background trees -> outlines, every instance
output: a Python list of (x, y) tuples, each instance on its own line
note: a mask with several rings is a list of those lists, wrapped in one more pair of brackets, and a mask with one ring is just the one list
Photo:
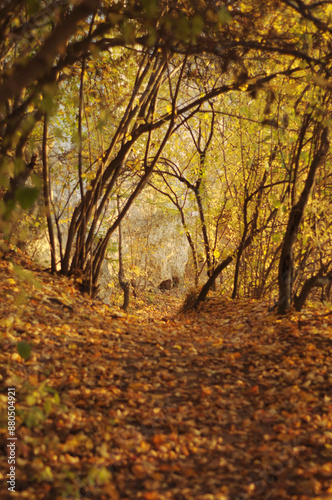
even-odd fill
[[(198, 298), (204, 297), (222, 270), (227, 269), (223, 288), (234, 297), (244, 294), (259, 297), (279, 290), (279, 312), (288, 310), (293, 299), (299, 308), (306, 294), (302, 291), (329, 279), (329, 212), (322, 217), (317, 208), (320, 202), (328, 204), (330, 177), (328, 166), (331, 51), (331, 7), (328, 3), (297, 0), (293, 2), (224, 1), (182, 2), (145, 0), (113, 3), (84, 1), (73, 4), (68, 1), (27, 1), (6, 1), (1, 8), (0, 45), (1, 67), (0, 96), (0, 167), (3, 190), (2, 211), (2, 231), (8, 234), (17, 203), (26, 209), (36, 200), (40, 186), (38, 172), (42, 169), (44, 206), (49, 229), (53, 271), (57, 265), (63, 274), (74, 273), (89, 293), (96, 293), (100, 271), (112, 236), (137, 197), (148, 183), (167, 196), (177, 208), (192, 251), (197, 285), (203, 264), (209, 279)], [(197, 210), (202, 243), (195, 241), (185, 213)], [(205, 256), (199, 264), (199, 253)]]

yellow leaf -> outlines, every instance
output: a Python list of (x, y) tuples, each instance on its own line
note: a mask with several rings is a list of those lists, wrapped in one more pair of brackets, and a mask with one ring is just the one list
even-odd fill
[(90, 450), (92, 450), (94, 447), (94, 443), (91, 438), (88, 438), (86, 442), (85, 443), (85, 447)]
[(132, 471), (135, 477), (139, 479), (143, 479), (147, 474), (147, 472), (143, 466), (139, 464), (137, 464), (132, 467)]
[(149, 491), (144, 494), (144, 499), (147, 500), (159, 500), (159, 493), (158, 493), (154, 491)]
[(33, 374), (29, 375), (29, 383), (34, 386), (37, 385), (38, 385), (39, 379), (38, 374)]
[(12, 354), (11, 359), (12, 361), (16, 361), (20, 363), (24, 362), (23, 361), (23, 358), (17, 353), (16, 352)]
[(150, 444), (148, 442), (142, 441), (139, 446), (139, 451), (144, 452), (146, 452), (150, 450)]

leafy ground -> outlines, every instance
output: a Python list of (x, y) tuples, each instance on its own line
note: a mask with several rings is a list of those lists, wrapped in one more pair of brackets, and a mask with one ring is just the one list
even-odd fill
[[(69, 499), (156, 500), (332, 499), (332, 316), (327, 308), (307, 308), (303, 314), (277, 318), (264, 302), (243, 300), (233, 301), (218, 297), (210, 298), (197, 312), (162, 320), (163, 311), (173, 311), (180, 299), (170, 292), (152, 300), (147, 314), (128, 315), (82, 296), (69, 280), (42, 272), (23, 255), (12, 255), (15, 264), (0, 259), (0, 358), (1, 408), (7, 409), (7, 387), (16, 387), (17, 424), (16, 495), (8, 492), (6, 484), (8, 466), (6, 457), (7, 423), (5, 411), (1, 418), (0, 498)], [(25, 340), (32, 348), (31, 357), (25, 362), (29, 347), (20, 344), (21, 358), (16, 344)]]

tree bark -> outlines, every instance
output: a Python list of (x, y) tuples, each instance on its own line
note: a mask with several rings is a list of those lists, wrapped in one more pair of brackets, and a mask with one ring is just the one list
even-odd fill
[(23, 89), (27, 87), (30, 83), (43, 77), (52, 65), (55, 59), (64, 49), (69, 38), (76, 33), (78, 24), (80, 21), (86, 18), (98, 8), (100, 4), (100, 0), (83, 0), (78, 5), (74, 6), (70, 13), (59, 23), (42, 46), (40, 50), (26, 66), (17, 65), (11, 76), (5, 79), (0, 86), (0, 104), (4, 103), (9, 99), (20, 94)]
[[(239, 247), (231, 254), (219, 264), (216, 266), (212, 274), (205, 284), (202, 288), (199, 294), (194, 303), (193, 307), (197, 307), (200, 302), (206, 299), (208, 293), (219, 274), (232, 262), (238, 253)], [(250, 233), (243, 244), (243, 251), (251, 244), (258, 231), (263, 231), (269, 223), (271, 219), (276, 215), (277, 209), (274, 209), (270, 214), (264, 226), (258, 229), (255, 222)]]
[[(120, 222), (118, 227), (119, 241), (119, 245), (118, 249), (119, 259), (119, 272), (118, 274), (120, 287), (121, 287), (124, 293), (124, 298), (122, 308), (125, 312), (129, 306), (130, 294), (130, 282), (125, 280), (125, 276), (123, 264), (122, 247), (122, 225)], [(118, 216), (120, 213), (120, 197), (118, 193), (117, 198), (117, 202)]]
[(253, 197), (254, 193), (247, 195), (244, 201), (243, 213), (244, 217), (244, 227), (242, 236), (241, 241), (239, 245), (237, 250), (236, 263), (234, 277), (234, 283), (233, 287), (232, 298), (235, 299), (237, 295), (241, 260), (244, 250), (248, 246), (247, 242), (248, 236), (247, 235), (250, 224), (251, 224), (251, 229), (250, 233), (251, 235), (255, 234), (257, 228), (257, 224), (259, 213), (259, 209), (261, 204), (263, 191), (267, 177), (267, 171), (265, 171), (263, 175), (262, 179), (257, 190), (257, 198), (254, 215), (249, 223), (247, 219), (248, 209), (248, 205), (250, 201)]
[(278, 278), (279, 290), (278, 313), (283, 315), (290, 309), (292, 298), (292, 283), (294, 262), (293, 261), (293, 249), (297, 236), (304, 212), (314, 181), (317, 170), (321, 162), (327, 154), (329, 146), (328, 133), (328, 127), (322, 129), (318, 124), (317, 131), (319, 134), (319, 145), (314, 154), (305, 183), (303, 190), (297, 203), (292, 208), (289, 217), (285, 236), (283, 241), (279, 266)]
[(48, 227), (48, 231), (50, 240), (51, 264), (51, 272), (54, 273), (56, 272), (56, 259), (55, 242), (53, 226), (51, 214), (50, 203), (49, 173), (48, 161), (47, 152), (48, 128), (47, 118), (46, 113), (44, 117), (43, 136), (42, 154), (43, 174), (43, 190), (45, 213)]
[(325, 276), (320, 273), (306, 280), (299, 295), (294, 298), (294, 306), (297, 312), (301, 310), (305, 303), (311, 290), (316, 287), (322, 287), (331, 285), (332, 281), (332, 271)]
[(205, 300), (209, 291), (213, 286), (217, 277), (233, 260), (235, 256), (233, 253), (232, 255), (230, 255), (219, 264), (217, 265), (213, 271), (213, 272), (207, 281), (203, 286), (199, 294), (194, 303), (194, 307), (197, 307), (200, 302)]

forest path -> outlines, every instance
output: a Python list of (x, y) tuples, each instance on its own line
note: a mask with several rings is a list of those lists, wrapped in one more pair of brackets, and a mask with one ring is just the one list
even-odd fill
[[(129, 315), (80, 295), (70, 280), (42, 272), (24, 257), (15, 257), (15, 262), (23, 267), (15, 271), (8, 261), (0, 261), (1, 402), (7, 405), (7, 387), (16, 387), (16, 488), (21, 498), (38, 499), (86, 498), (120, 500), (161, 500), (332, 499), (332, 316), (327, 308), (309, 308), (302, 314), (291, 314), (280, 320), (262, 301), (230, 300), (219, 297), (210, 298), (196, 312), (162, 319), (161, 314)], [(0, 487), (0, 498), (13, 498), (7, 489), (5, 474), (10, 470), (6, 459), (7, 421), (2, 416), (0, 469), (3, 475)]]

